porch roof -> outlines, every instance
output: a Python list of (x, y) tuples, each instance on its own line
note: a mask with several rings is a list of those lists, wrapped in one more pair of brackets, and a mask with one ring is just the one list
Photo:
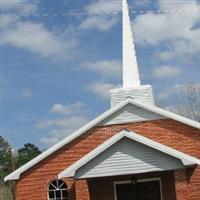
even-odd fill
[(147, 138), (136, 133), (123, 130), (115, 135), (111, 138), (79, 160), (72, 165), (68, 168), (58, 174), (58, 178), (69, 177), (73, 177), (77, 179), (82, 178), (102, 177), (109, 176), (142, 173), (158, 171), (162, 171), (171, 170), (182, 168), (186, 166), (191, 166), (196, 164), (200, 165), (200, 160), (196, 158), (183, 153)]

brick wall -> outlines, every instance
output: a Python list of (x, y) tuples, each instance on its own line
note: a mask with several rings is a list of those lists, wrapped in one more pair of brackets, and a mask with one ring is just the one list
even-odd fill
[[(120, 125), (114, 125), (103, 127), (97, 127), (93, 128), (61, 149), (56, 152), (52, 155), (47, 158), (22, 175), (20, 181), (17, 182), (17, 200), (27, 200), (27, 198), (34, 200), (47, 200), (47, 187), (49, 182), (56, 178), (58, 173), (68, 167), (76, 161), (105, 141), (109, 138), (123, 129), (127, 129), (130, 130), (154, 140), (200, 159), (200, 130), (191, 127), (169, 119), (161, 119), (163, 120), (158, 120), (143, 122), (132, 123)], [(188, 190), (190, 194), (190, 200), (195, 200), (199, 199), (200, 193), (200, 167), (194, 170), (193, 175), (189, 179), (187, 183)], [(75, 189), (75, 184), (72, 179), (67, 179), (66, 182), (68, 185), (71, 199), (74, 199), (76, 194)], [(175, 186), (178, 187), (178, 184)]]

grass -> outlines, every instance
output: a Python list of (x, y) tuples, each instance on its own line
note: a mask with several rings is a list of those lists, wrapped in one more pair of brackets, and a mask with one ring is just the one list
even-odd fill
[(0, 200), (14, 200), (13, 193), (13, 184), (11, 183), (1, 183), (0, 181)]

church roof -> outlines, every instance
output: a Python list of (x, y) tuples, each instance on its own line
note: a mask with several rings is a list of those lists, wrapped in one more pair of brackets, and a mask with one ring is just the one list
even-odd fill
[[(138, 68), (133, 39), (131, 28), (131, 24), (128, 11), (128, 6), (126, 0), (123, 0), (123, 87), (113, 91), (112, 94), (112, 108), (111, 108), (75, 132), (45, 151), (41, 154), (12, 173), (6, 177), (5, 176), (5, 181), (12, 180), (18, 180), (21, 174), (28, 170), (55, 152), (75, 139), (80, 136), (93, 127), (102, 125), (101, 122), (116, 114), (118, 111), (128, 105), (138, 107), (145, 111), (149, 111), (157, 114), (166, 118), (169, 118), (190, 126), (195, 128), (200, 129), (200, 123), (194, 121), (160, 108), (154, 105), (153, 94), (150, 86), (142, 86), (140, 82), (139, 72)], [(132, 109), (133, 110), (132, 115), (136, 110)], [(125, 119), (124, 122), (130, 122)], [(144, 121), (144, 119), (140, 121)]]
[[(142, 173), (156, 171), (164, 171), (182, 168), (193, 165), (198, 164), (200, 165), (200, 160), (183, 153), (174, 149), (168, 147), (145, 137), (133, 132), (130, 132), (126, 130), (123, 130), (118, 133), (96, 148), (66, 169), (59, 173), (58, 178), (74, 177), (77, 178), (88, 178), (120, 175), (124, 175), (130, 173)], [(131, 139), (129, 140), (125, 140), (123, 139)]]
[(163, 116), (174, 120), (190, 126), (195, 128), (200, 129), (200, 123), (181, 116), (177, 114), (171, 112), (155, 106), (154, 105), (146, 104), (135, 101), (131, 99), (126, 99), (126, 100), (111, 108), (78, 130), (72, 134), (56, 144), (48, 149), (38, 156), (12, 173), (6, 177), (5, 176), (5, 181), (12, 180), (17, 180), (19, 179), (21, 174), (29, 169), (55, 152), (75, 139), (83, 134), (90, 129), (99, 124), (104, 120), (108, 118), (118, 111), (122, 108), (129, 104), (132, 105), (145, 109)]

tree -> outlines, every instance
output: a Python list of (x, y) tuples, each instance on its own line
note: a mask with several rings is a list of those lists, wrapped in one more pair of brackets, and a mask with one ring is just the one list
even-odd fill
[(6, 141), (5, 140), (1, 135), (0, 137), (0, 181), (3, 181), (3, 178), (7, 175), (12, 171), (12, 164), (11, 157), (12, 159), (11, 153), (12, 155), (12, 149), (9, 143)]
[(179, 90), (181, 90), (180, 91), (176, 97), (172, 107), (171, 110), (176, 113), (186, 117), (194, 120), (200, 122), (200, 84), (196, 83), (194, 84), (189, 84), (181, 86)]
[(28, 143), (23, 145), (25, 146), (24, 147), (19, 149), (18, 148), (16, 159), (16, 166), (17, 168), (23, 165), (37, 156), (41, 153), (40, 149), (36, 146), (34, 144)]
[(4, 177), (10, 173), (15, 170), (15, 166), (18, 167), (19, 167), (32, 159), (41, 153), (41, 152), (38, 147), (34, 145), (29, 143), (24, 145), (24, 147), (18, 150), (17, 153), (18, 154), (13, 155), (13, 153), (12, 149), (10, 145), (4, 138), (0, 136), (0, 189), (1, 187), (0, 194), (0, 200), (3, 199), (5, 199), (5, 195), (6, 193), (6, 198), (15, 200), (15, 182), (9, 183), (4, 183), (3, 181)]

